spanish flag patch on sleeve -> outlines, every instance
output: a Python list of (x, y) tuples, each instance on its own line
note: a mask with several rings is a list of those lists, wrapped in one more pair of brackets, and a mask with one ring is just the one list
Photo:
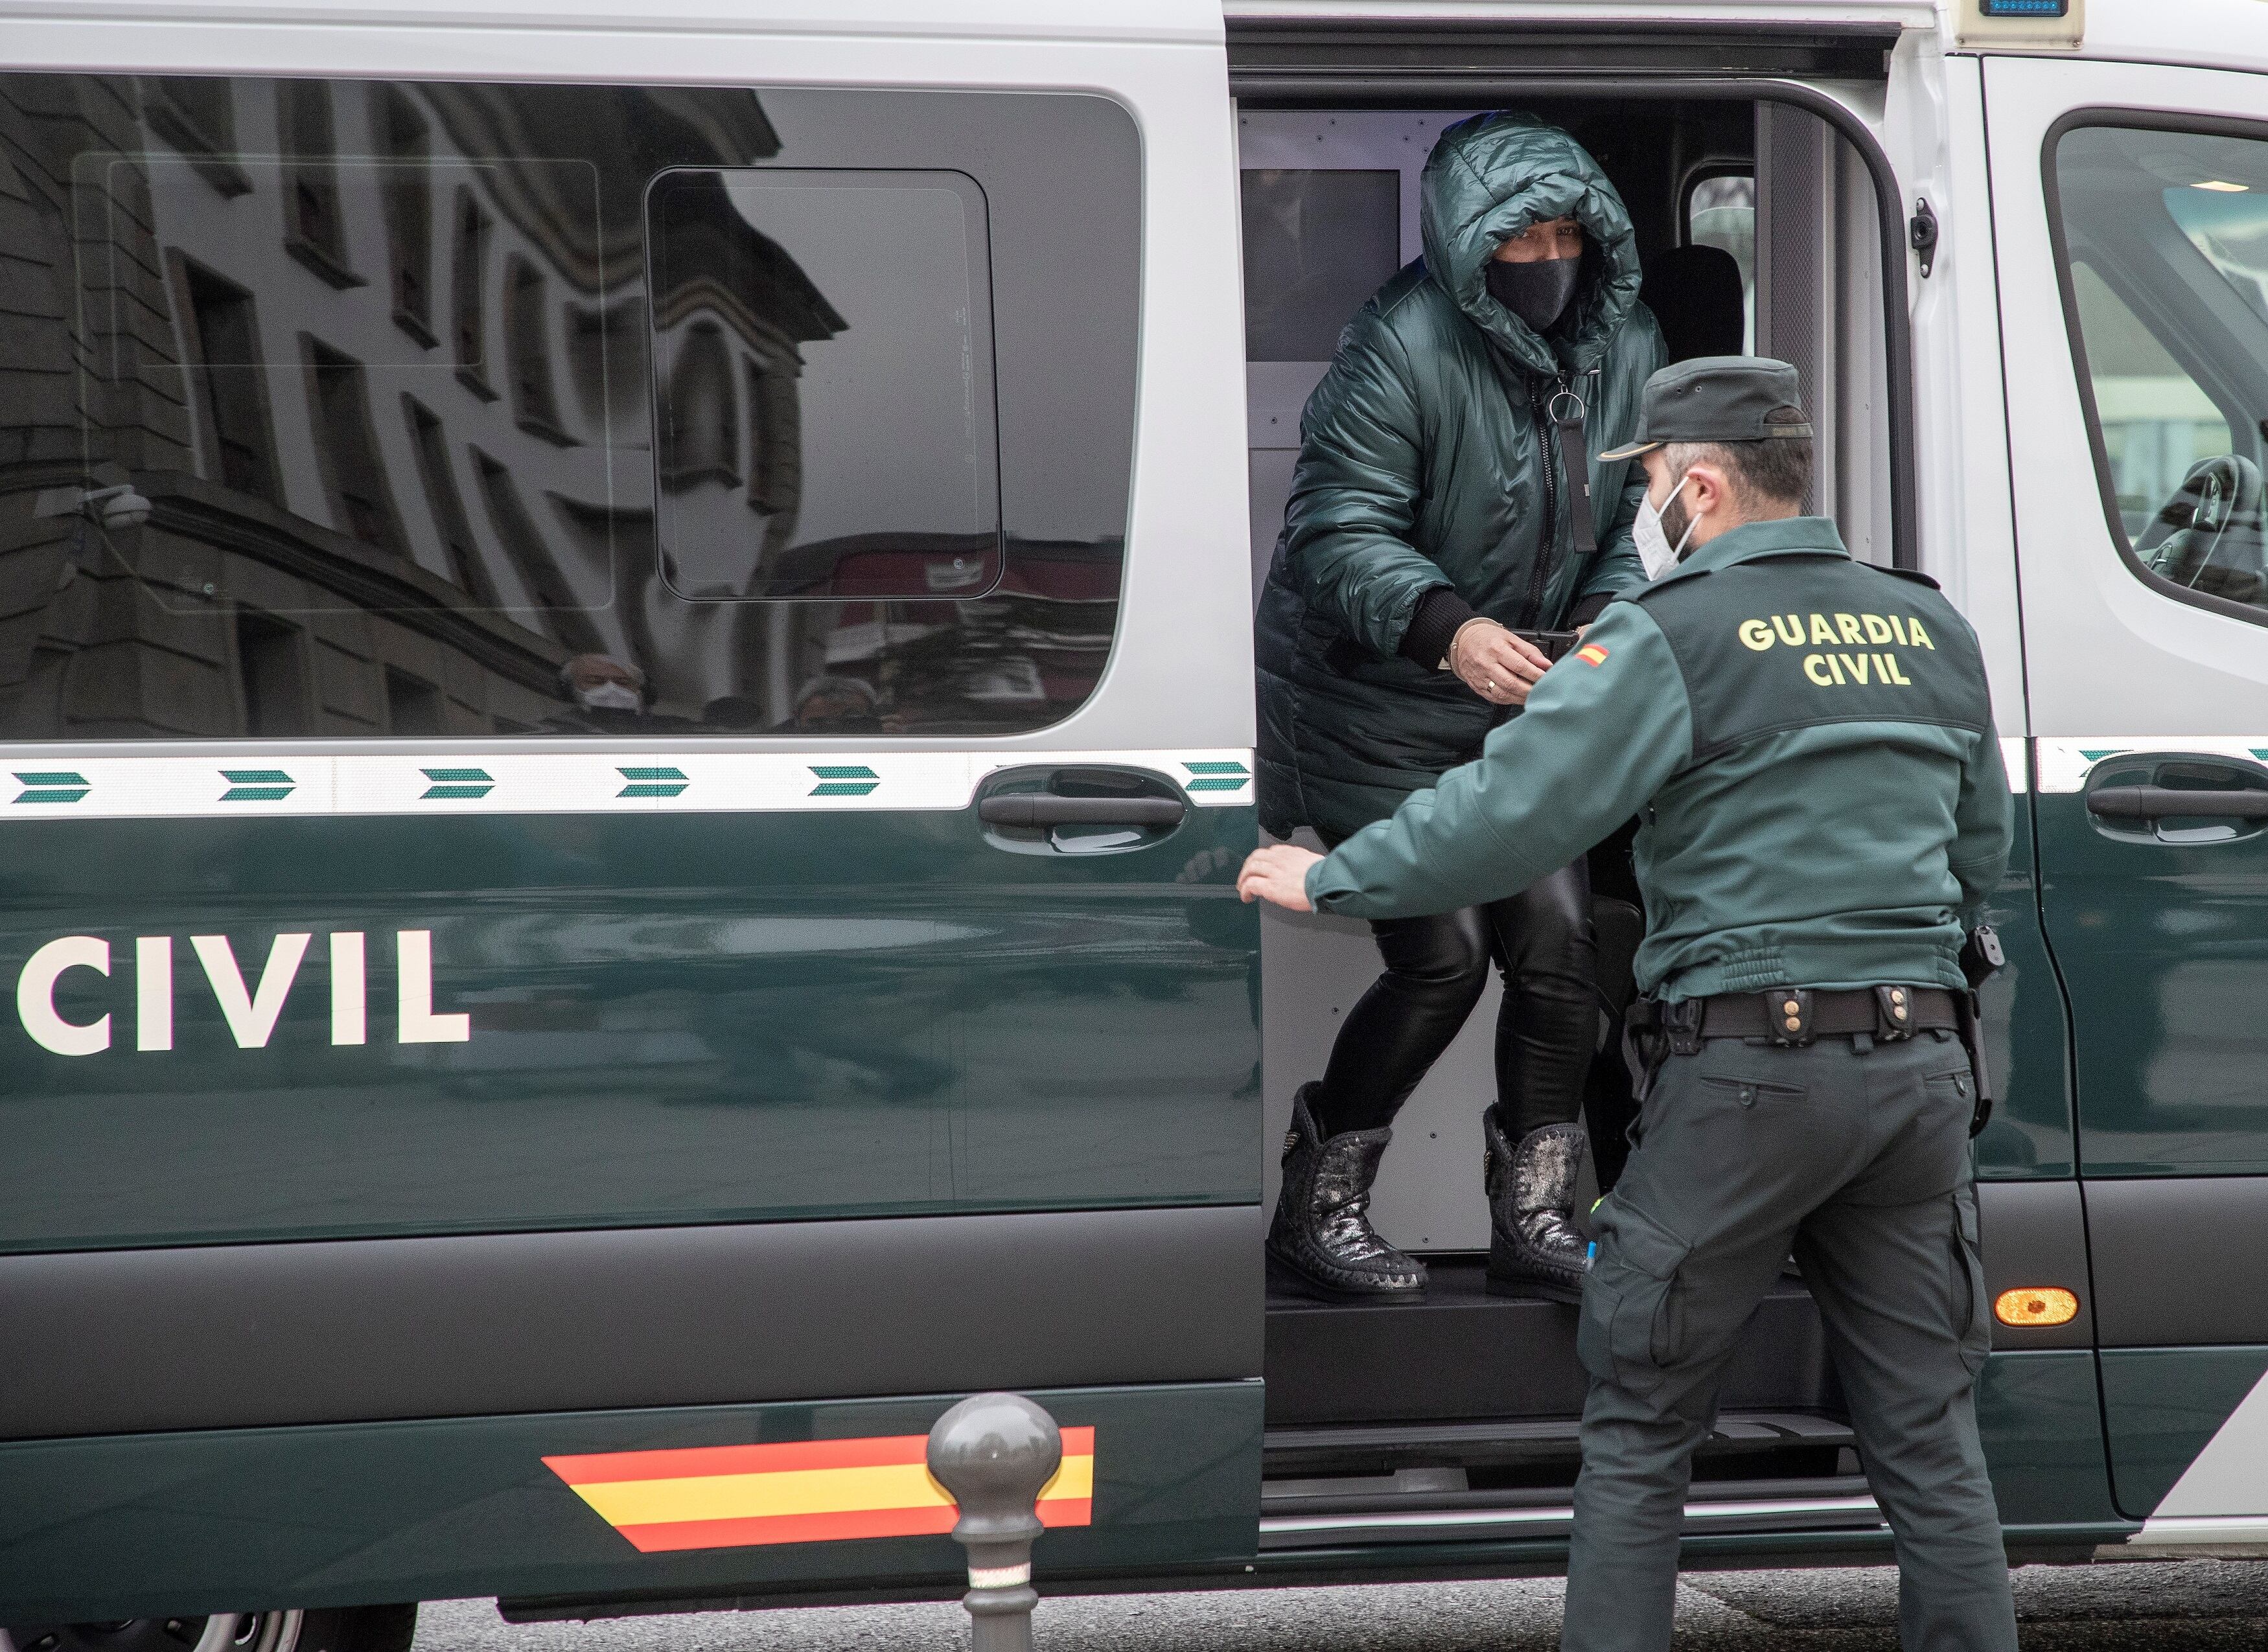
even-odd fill
[(1596, 643), (1587, 643), (1576, 650), (1575, 657), (1594, 667), (1602, 664), (1609, 656), (1609, 650)]
[[(952, 1531), (958, 1507), (925, 1468), (926, 1435), (902, 1436), (546, 1457), (545, 1465), (637, 1549), (645, 1553), (944, 1533)], [(1092, 1520), (1095, 1429), (1092, 1427), (1064, 1428), (1062, 1467), (1040, 1494), (1036, 1510), (1045, 1526), (1087, 1525)]]

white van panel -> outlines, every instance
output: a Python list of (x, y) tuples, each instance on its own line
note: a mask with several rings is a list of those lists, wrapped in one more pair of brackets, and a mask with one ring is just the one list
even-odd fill
[(453, 31), (584, 26), (608, 29), (627, 23), (654, 31), (1069, 41), (1217, 42), (1223, 37), (1220, 12), (1209, 0), (1086, 0), (1075, 8), (1044, 0), (680, 0), (630, 12), (612, 0), (487, 0), (476, 6), (453, 4), (447, 0), (391, 0), (387, 3), (337, 4), (330, 0), (94, 0), (58, 5), (54, 0), (0, 0), (0, 14), (14, 28), (68, 15), (79, 21), (151, 27), (196, 23), (410, 26)]
[[(2086, 38), (2078, 54), (2087, 58), (2135, 63), (2155, 62), (2236, 70), (2268, 70), (2268, 10), (2253, 0), (2088, 0)], [(2071, 53), (2045, 51), (2043, 57), (2069, 57)], [(2254, 94), (2254, 108), (2259, 107), (2259, 94)]]
[(1925, 280), (1910, 255), (1921, 564), (1970, 621), (1980, 639), (1998, 727), (2011, 737), (2028, 731), (2012, 500), (2007, 473), (2007, 407), (1995, 367), (2000, 349), (1992, 207), (1987, 187), (1982, 62), (1971, 58), (1942, 58), (1929, 51), (1893, 76), (1889, 125), (1903, 169), (1910, 166), (1907, 212), (1926, 199), (1940, 222), (1940, 240), (1931, 275)]

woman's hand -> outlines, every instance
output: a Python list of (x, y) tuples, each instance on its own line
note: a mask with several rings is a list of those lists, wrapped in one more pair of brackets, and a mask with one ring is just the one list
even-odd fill
[(1313, 911), (1304, 884), (1308, 870), (1324, 857), (1315, 852), (1292, 845), (1276, 845), (1258, 848), (1248, 856), (1236, 880), (1239, 895), (1247, 903), (1263, 899), (1297, 913)]
[(1493, 620), (1477, 618), (1465, 622), (1454, 637), (1448, 656), (1452, 670), (1474, 692), (1494, 705), (1523, 704), (1534, 685), (1551, 664), (1542, 651)]

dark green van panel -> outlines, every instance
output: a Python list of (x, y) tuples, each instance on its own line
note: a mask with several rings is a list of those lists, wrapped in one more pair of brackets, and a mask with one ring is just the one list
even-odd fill
[(2113, 1506), (2105, 1456), (2094, 1355), (2085, 1350), (2003, 1351), (1990, 1356), (1976, 1390), (1977, 1420), (2002, 1522), (2012, 1528), (2117, 1522), (2120, 1512)]
[[(42, 1050), (10, 1017), (0, 1107), (0, 1248), (18, 1250), (963, 1211), (1252, 1203), (1259, 1197), (1256, 918), (1231, 881), (1256, 834), (1250, 809), (1202, 807), (1152, 846), (1094, 855), (1003, 853), (970, 810), (298, 819), (5, 822), (10, 899), (0, 922), (0, 967), (11, 980), (36, 947), (74, 933), (108, 940), (113, 972), (67, 971), (55, 1000), (68, 1021), (114, 1017), (111, 1047), (83, 1057)], [(249, 983), (280, 932), (314, 936), (266, 1047), (238, 1048), (188, 937), (225, 933)], [(435, 1010), (470, 1016), (468, 1042), (403, 1046), (394, 1040), (394, 932), (431, 930)], [(368, 1043), (333, 1045), (326, 932), (368, 934)], [(136, 1049), (136, 937), (173, 936), (173, 1048)]]
[(2063, 1178), (2076, 1173), (2066, 1007), (2042, 930), (2029, 818), (2032, 797), (2028, 793), (2014, 798), (2016, 827), (2007, 873), (1988, 907), (1988, 918), (1999, 935), (2007, 962), (1981, 989), (1987, 1050), (1999, 1094), (1994, 1114), (1975, 1145), (1977, 1172), (1986, 1178)]
[[(769, 1588), (902, 1587), (958, 1594), (963, 1556), (948, 1537), (888, 1538), (642, 1553), (543, 1464), (549, 1456), (925, 1434), (954, 1396), (202, 1432), (0, 1445), (0, 1621), (23, 1623), (498, 1595), (526, 1597), (758, 1592)], [(1251, 1555), (1256, 1532), (1262, 1428), (1261, 1384), (1042, 1391), (1034, 1395), (1064, 1426), (1095, 1428), (1093, 1525), (1049, 1530), (1035, 1551), (1039, 1575), (1240, 1562)]]
[[(2268, 1025), (2259, 1009), (2268, 999), (2268, 833), (2249, 829), (2219, 841), (2183, 841), (2183, 824), (2153, 840), (2144, 821), (2100, 822), (2089, 814), (2083, 794), (2053, 793), (2035, 797), (2046, 927), (2073, 1007), (2080, 1126), (2088, 1176), (2268, 1172)], [(2099, 763), (2090, 783), (2142, 783), (2160, 759), (2142, 756)]]

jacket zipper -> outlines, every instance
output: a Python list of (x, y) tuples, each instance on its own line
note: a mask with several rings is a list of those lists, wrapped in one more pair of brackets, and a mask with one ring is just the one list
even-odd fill
[[(1554, 570), (1558, 543), (1559, 466), (1558, 447), (1543, 395), (1532, 380), (1528, 385), (1531, 416), (1543, 452), (1543, 474), (1546, 510), (1544, 536), (1533, 567), (1520, 629), (1535, 629), (1550, 576)], [(1566, 388), (1564, 378), (1557, 388)]]

